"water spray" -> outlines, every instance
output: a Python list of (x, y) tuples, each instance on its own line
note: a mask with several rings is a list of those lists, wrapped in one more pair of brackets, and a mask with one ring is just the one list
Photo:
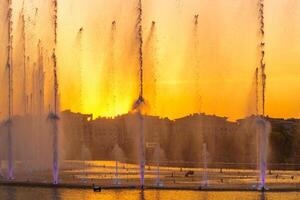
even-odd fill
[(44, 113), (44, 63), (43, 58), (44, 60), (43, 53), (43, 49), (41, 45), (41, 40), (39, 40), (38, 44), (37, 48), (38, 46), (38, 91), (39, 97), (38, 104), (39, 108), (38, 109), (38, 115), (42, 116)]
[(26, 27), (25, 12), (24, 8), (25, 10), (24, 0), (23, 1), (21, 15), (22, 28), (21, 33), (22, 31), (23, 50), (23, 95), (24, 111), (23, 111), (25, 116), (27, 113), (27, 107), (26, 103), (27, 93), (27, 73), (27, 49), (26, 38), (27, 40), (26, 33)]
[(264, 12), (264, 0), (259, 0), (259, 10), (260, 28), (260, 35), (261, 39), (260, 46), (260, 51), (261, 55), (260, 62), (262, 87), (262, 114), (264, 117), (265, 113), (265, 102), (266, 84), (266, 79), (267, 77), (265, 71), (266, 64), (265, 63), (265, 31)]
[(198, 24), (199, 13), (198, 15), (197, 13), (194, 17), (194, 25), (197, 26)]
[(6, 65), (8, 72), (8, 110), (7, 131), (7, 135), (8, 155), (8, 178), (9, 180), (13, 179), (13, 173), (14, 175), (13, 168), (13, 163), (12, 136), (12, 132), (13, 102), (13, 55), (13, 25), (12, 16), (13, 12), (12, 5), (12, 0), (7, 0), (8, 6), (8, 11), (7, 15), (8, 19), (8, 30), (7, 28), (8, 34), (8, 48), (7, 61)]
[(199, 32), (198, 34), (199, 20), (199, 14), (195, 14), (194, 16), (194, 20), (193, 35), (194, 41), (193, 39), (194, 47), (193, 51), (195, 66), (195, 71), (194, 71), (196, 83), (196, 101), (198, 106), (197, 107), (198, 112), (200, 113), (202, 108), (202, 99), (201, 94), (199, 80), (200, 82), (200, 69), (199, 62), (200, 64), (198, 53), (199, 55), (199, 46), (200, 46), (198, 38)]
[(115, 46), (115, 38), (116, 36), (117, 24), (115, 20), (111, 23), (111, 30), (110, 41), (110, 45), (109, 62), (109, 74), (110, 80), (108, 80), (109, 87), (108, 87), (110, 92), (111, 90), (112, 98), (112, 113), (115, 114), (116, 108), (116, 103), (115, 84)]
[(142, 7), (142, 0), (138, 0), (138, 4), (137, 11), (138, 9), (137, 17), (137, 21), (136, 25), (137, 31), (137, 37), (139, 53), (139, 61), (140, 81), (140, 91), (138, 99), (133, 106), (137, 108), (138, 111), (139, 121), (140, 128), (139, 126), (140, 138), (140, 142), (139, 140), (140, 148), (140, 185), (142, 190), (144, 187), (145, 182), (144, 178), (145, 174), (145, 159), (144, 130), (142, 111), (142, 107), (145, 102), (144, 100), (143, 93), (143, 37), (142, 16), (143, 12)]
[(81, 62), (82, 46), (82, 37), (84, 30), (84, 29), (85, 28), (81, 27), (78, 32), (77, 35), (76, 42), (78, 46), (75, 47), (79, 49), (78, 61), (79, 69), (79, 109), (81, 112), (82, 108), (82, 67)]
[(142, 17), (142, 11), (143, 13), (142, 6), (142, 0), (138, 0), (138, 11), (137, 26), (137, 35), (139, 50), (139, 60), (140, 78), (140, 97), (143, 97), (143, 38)]
[(53, 71), (54, 79), (54, 114), (57, 115), (58, 109), (58, 85), (57, 68), (57, 58), (56, 54), (57, 40), (57, 0), (53, 0), (54, 8), (54, 13), (53, 17), (54, 25), (54, 44), (55, 46), (53, 50), (53, 56), (52, 56), (54, 67)]
[(203, 160), (203, 185), (201, 186), (206, 187), (208, 186), (208, 171), (207, 167), (208, 169), (207, 162), (208, 159), (207, 156), (208, 158), (207, 153), (207, 144), (205, 143), (203, 143), (203, 153), (202, 151), (203, 156), (202, 154)]
[(151, 83), (153, 83), (153, 87), (151, 87), (151, 89), (153, 92), (152, 96), (153, 100), (152, 101), (152, 105), (153, 105), (151, 109), (153, 114), (156, 115), (156, 106), (157, 91), (156, 93), (157, 87), (157, 74), (156, 65), (158, 65), (158, 60), (156, 56), (157, 44), (156, 45), (157, 40), (156, 29), (156, 22), (154, 21), (152, 21), (149, 33), (144, 43), (144, 48), (146, 57), (146, 61), (145, 62), (149, 65), (147, 66), (149, 69), (148, 71), (151, 75), (151, 79), (152, 77)]
[(259, 93), (259, 71), (258, 66), (255, 71), (255, 103), (256, 115), (260, 114), (259, 113), (259, 95), (258, 97)]
[(266, 174), (267, 168), (268, 149), (269, 143), (269, 138), (271, 127), (270, 123), (263, 118), (262, 117), (258, 117), (256, 120), (256, 124), (257, 144), (257, 154), (258, 166), (260, 174), (260, 185), (258, 185), (258, 190), (259, 190), (263, 191), (267, 189), (266, 184), (266, 180), (267, 172)]
[(57, 40), (57, 4), (58, 6), (57, 0), (52, 0), (53, 12), (52, 18), (53, 22), (54, 38), (54, 45), (52, 57), (53, 65), (53, 77), (54, 81), (53, 85), (54, 89), (54, 109), (50, 115), (49, 117), (52, 122), (53, 126), (53, 139), (52, 143), (53, 147), (53, 184), (58, 184), (58, 175), (59, 171), (58, 160), (58, 119), (59, 121), (58, 112), (58, 87), (57, 66), (57, 58), (56, 54)]
[[(259, 153), (258, 157), (259, 159), (260, 179), (260, 184), (258, 189), (262, 191), (266, 190), (266, 180), (267, 160), (269, 140), (270, 126), (268, 122), (264, 119), (265, 113), (265, 104), (266, 82), (266, 78), (265, 67), (266, 67), (265, 60), (265, 33), (264, 10), (264, 0), (259, 0), (259, 10), (260, 38), (260, 66), (262, 93), (262, 117), (259, 117), (256, 121), (256, 131), (258, 136), (258, 140), (257, 142), (259, 145), (258, 149)], [(258, 68), (256, 71), (256, 78), (258, 81)]]

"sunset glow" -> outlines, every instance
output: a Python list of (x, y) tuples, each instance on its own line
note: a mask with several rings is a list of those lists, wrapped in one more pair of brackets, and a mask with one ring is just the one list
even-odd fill
[[(232, 120), (254, 113), (253, 90), (253, 79), (255, 68), (259, 65), (258, 50), (259, 45), (258, 6), (253, 0), (234, 1), (236, 0), (223, 1), (169, 0), (165, 1), (155, 0), (150, 1), (146, 0), (143, 4), (143, 22), (145, 86), (145, 98), (149, 105), (148, 114), (166, 117), (173, 119), (193, 113), (203, 112), (223, 116), (227, 116)], [(138, 96), (138, 60), (135, 30), (136, 14), (136, 0), (125, 1), (119, 0), (105, 1), (88, 0), (84, 1), (74, 0), (59, 1), (58, 22), (58, 42), (57, 53), (59, 73), (59, 88), (61, 100), (61, 110), (70, 109), (75, 112), (92, 113), (95, 117), (100, 116), (110, 117), (129, 112), (133, 103)], [(266, 34), (266, 68), (267, 78), (266, 101), (266, 114), (275, 117), (300, 117), (299, 109), (300, 95), (300, 68), (300, 57), (299, 21), (300, 13), (296, 12), (300, 7), (298, 1), (289, 1), (273, 0), (266, 2), (265, 20)], [(45, 1), (33, 0), (30, 4), (26, 4), (25, 12), (28, 17), (27, 28), (30, 32), (28, 36), (32, 42), (28, 44), (28, 52), (35, 52), (35, 41), (41, 40), (44, 48), (50, 51), (51, 47), (47, 17), (44, 13), (49, 12)], [(22, 6), (21, 2), (14, 2), (16, 8), (13, 17), (17, 18)], [(194, 17), (199, 14), (197, 31), (194, 26)], [(152, 21), (155, 21), (155, 28), (151, 34)], [(115, 21), (115, 29), (112, 33), (112, 25)], [(30, 6), (37, 8), (36, 14)], [(30, 59), (31, 66), (36, 61)]]

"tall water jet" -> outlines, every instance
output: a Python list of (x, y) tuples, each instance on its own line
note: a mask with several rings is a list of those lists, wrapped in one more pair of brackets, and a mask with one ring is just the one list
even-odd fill
[(271, 126), (269, 122), (264, 119), (260, 117), (259, 117), (257, 118), (256, 119), (256, 127), (257, 141), (257, 145), (258, 155), (257, 155), (259, 163), (257, 164), (260, 166), (258, 166), (260, 173), (260, 185), (258, 185), (258, 189), (264, 191), (266, 188), (266, 178), (267, 164), (267, 160), (269, 141), (269, 137), (271, 129)]
[(137, 19), (136, 26), (138, 49), (139, 72), (139, 78), (140, 84), (139, 82), (140, 89), (139, 96), (133, 106), (133, 110), (136, 110), (138, 114), (139, 122), (139, 149), (140, 171), (140, 186), (143, 190), (145, 182), (145, 180), (144, 175), (145, 177), (145, 146), (144, 129), (142, 109), (145, 104), (145, 101), (143, 95), (143, 38), (142, 17), (142, 12), (143, 14), (142, 5), (142, 1), (138, 0), (137, 11)]
[(116, 92), (115, 94), (116, 86), (115, 76), (116, 70), (116, 57), (115, 53), (116, 49), (116, 38), (117, 26), (117, 22), (115, 21), (114, 20), (111, 24), (111, 28), (109, 41), (108, 46), (108, 54), (106, 64), (107, 62), (107, 78), (105, 81), (106, 87), (106, 91), (108, 92), (107, 96), (111, 96), (110, 97), (107, 103), (109, 107), (109, 115), (113, 116), (114, 114), (115, 116), (116, 106)]
[(138, 0), (138, 14), (136, 26), (137, 28), (137, 39), (138, 43), (139, 59), (139, 69), (140, 75), (139, 73), (140, 83), (140, 92), (139, 96), (143, 99), (143, 69), (143, 35), (142, 18), (142, 14), (143, 10), (142, 9), (142, 1), (140, 0)]
[(255, 71), (255, 107), (256, 115), (260, 114), (259, 113), (259, 71), (258, 66)]
[[(76, 75), (77, 75), (76, 79), (76, 83), (77, 83), (74, 88), (77, 92), (77, 96), (75, 105), (76, 105), (74, 109), (77, 109), (78, 111), (82, 111), (83, 105), (82, 101), (83, 91), (83, 64), (82, 58), (83, 56), (83, 36), (85, 33), (85, 29), (84, 27), (80, 27), (77, 33), (75, 40), (75, 46), (74, 53), (76, 56), (75, 64), (76, 66)], [(81, 152), (81, 158), (83, 161), (82, 167), (84, 175), (85, 173), (86, 175), (86, 170), (87, 166), (85, 161), (89, 159), (89, 151), (85, 144), (84, 143)], [(82, 178), (82, 182), (86, 182), (86, 177)]]
[(142, 96), (139, 96), (138, 100), (134, 103), (133, 108), (137, 113), (138, 117), (138, 122), (139, 128), (138, 126), (139, 138), (139, 142), (138, 140), (139, 145), (138, 149), (139, 153), (140, 171), (140, 186), (142, 190), (144, 188), (145, 180), (145, 147), (144, 124), (144, 120), (142, 111), (143, 107), (145, 104), (145, 102)]
[(32, 111), (32, 113), (31, 114), (37, 116), (33, 118), (32, 123), (32, 133), (37, 141), (35, 145), (35, 146), (37, 150), (35, 153), (36, 158), (36, 162), (34, 167), (40, 167), (44, 164), (40, 163), (46, 160), (44, 156), (46, 147), (45, 149), (43, 142), (44, 142), (43, 138), (46, 137), (41, 133), (43, 129), (42, 127), (44, 123), (44, 107), (45, 101), (44, 103), (45, 91), (44, 85), (45, 83), (44, 60), (44, 54), (42, 44), (40, 40), (39, 41), (37, 45), (37, 62), (36, 69), (32, 69), (34, 70), (33, 82), (34, 81), (32, 90), (34, 95), (33, 94), (33, 99), (35, 107)]
[(27, 105), (26, 101), (27, 97), (27, 77), (27, 54), (26, 33), (26, 28), (25, 11), (24, 3), (25, 1), (23, 0), (21, 15), (21, 27), (23, 47), (23, 83), (23, 93), (22, 98), (24, 113), (25, 116), (27, 113)]
[(262, 91), (262, 114), (264, 117), (265, 113), (265, 102), (266, 84), (266, 77), (265, 66), (266, 68), (265, 59), (265, 31), (264, 12), (264, 0), (259, 0), (259, 10), (260, 28), (260, 55), (261, 53), (260, 62), (261, 77)]
[(49, 115), (49, 119), (51, 120), (53, 131), (52, 141), (53, 149), (53, 184), (58, 184), (59, 167), (58, 164), (58, 137), (59, 132), (58, 127), (58, 122), (59, 118), (58, 113), (58, 87), (57, 66), (57, 58), (56, 54), (57, 40), (57, 0), (52, 0), (53, 13), (52, 16), (53, 23), (54, 37), (54, 45), (52, 57), (53, 65), (53, 81), (54, 99), (53, 104), (54, 108), (53, 109)]
[[(156, 67), (158, 65), (157, 50), (157, 33), (156, 22), (152, 20), (150, 31), (147, 36), (144, 45), (144, 62), (146, 67), (145, 68), (145, 79), (148, 80), (148, 84), (145, 85), (145, 90), (148, 90), (147, 95), (147, 100), (152, 102), (151, 103), (151, 113), (156, 116), (157, 106), (157, 83), (158, 75)], [(148, 75), (149, 77), (146, 76)]]
[(114, 159), (115, 159), (115, 183), (116, 185), (120, 185), (121, 183), (119, 176), (119, 163), (123, 158), (124, 160), (124, 154), (122, 150), (118, 144), (116, 144), (113, 149), (112, 151)]
[(85, 32), (83, 27), (82, 27), (78, 30), (77, 35), (75, 41), (75, 53), (73, 54), (77, 55), (75, 61), (77, 66), (76, 69), (76, 74), (78, 74), (78, 78), (77, 83), (78, 81), (78, 85), (76, 85), (78, 88), (78, 93), (76, 105), (76, 109), (80, 111), (82, 110), (82, 73), (82, 41), (84, 32)]
[[(260, 76), (261, 82), (261, 104), (262, 102), (261, 109), (262, 109), (261, 114), (263, 116), (258, 116), (256, 119), (256, 124), (257, 146), (257, 150), (258, 154), (257, 156), (258, 162), (258, 166), (260, 173), (260, 184), (258, 188), (262, 191), (266, 189), (266, 177), (267, 163), (267, 159), (269, 140), (270, 127), (270, 123), (264, 119), (265, 113), (265, 97), (266, 87), (265, 58), (265, 34), (264, 11), (264, 0), (259, 0), (259, 7), (260, 41), (260, 72), (261, 78)], [(259, 75), (258, 69), (256, 69), (256, 81), (258, 86), (258, 73)], [(258, 92), (259, 90), (257, 85), (256, 99), (260, 98), (259, 97)]]
[(200, 83), (199, 85), (200, 79), (200, 67), (199, 62), (200, 64), (199, 57), (199, 45), (200, 47), (199, 40), (199, 29), (199, 14), (195, 14), (197, 15), (194, 15), (194, 19), (193, 34), (193, 41), (194, 47), (193, 47), (194, 73), (196, 84), (195, 83), (196, 91), (196, 100), (197, 110), (200, 114), (202, 107), (202, 98), (200, 92)]
[(207, 162), (207, 144), (205, 143), (203, 143), (203, 150), (202, 152), (203, 156), (202, 154), (203, 160), (203, 182), (202, 186), (205, 187), (209, 186), (208, 185), (208, 177)]
[(45, 93), (44, 85), (44, 81), (45, 77), (44, 72), (44, 63), (43, 48), (41, 44), (41, 41), (39, 41), (38, 44), (38, 61), (37, 78), (37, 88), (38, 92), (37, 103), (38, 108), (37, 109), (37, 114), (41, 117), (44, 113), (44, 95), (45, 97), (44, 91)]
[(154, 158), (157, 165), (156, 168), (156, 186), (161, 187), (163, 185), (160, 179), (160, 166), (161, 154), (161, 150), (159, 142), (158, 144), (156, 144), (154, 151)]
[(8, 0), (7, 27), (8, 27), (7, 32), (8, 30), (8, 49), (6, 66), (8, 73), (8, 118), (6, 124), (7, 128), (7, 132), (8, 158), (8, 179), (13, 179), (14, 172), (13, 169), (13, 153), (12, 142), (12, 138), (13, 108), (13, 57), (12, 59), (13, 51), (13, 30), (12, 11), (13, 13), (12, 6), (12, 0)]
[[(139, 9), (138, 22), (136, 26), (137, 27), (139, 47), (140, 75), (140, 97), (138, 101), (136, 101), (141, 103), (140, 110), (141, 112), (142, 106), (145, 106), (144, 96), (143, 92), (147, 90), (147, 101), (151, 101), (150, 105), (152, 114), (156, 115), (156, 111), (157, 105), (156, 106), (157, 92), (156, 94), (157, 88), (157, 74), (156, 65), (158, 64), (157, 53), (157, 26), (155, 21), (151, 22), (150, 30), (144, 40), (142, 36), (143, 32), (142, 25), (142, 5), (140, 0), (139, 2)], [(155, 184), (158, 186), (162, 186), (162, 182), (160, 180), (160, 160), (161, 152), (160, 146), (158, 141), (155, 146), (154, 153), (154, 159), (157, 165), (156, 168), (156, 180)], [(140, 112), (139, 114), (141, 118), (140, 120), (141, 134), (141, 138), (140, 145), (142, 162), (145, 162), (144, 142), (144, 134), (142, 116)], [(141, 176), (142, 188), (144, 183), (144, 165), (141, 168)], [(143, 79), (147, 80), (146, 84), (143, 83)]]
[(111, 33), (111, 63), (112, 61), (111, 68), (111, 83), (112, 99), (113, 114), (115, 114), (116, 99), (115, 88), (115, 76), (114, 78), (115, 70), (115, 52), (116, 40), (115, 42), (116, 32), (117, 26), (116, 21), (114, 21), (112, 22)]

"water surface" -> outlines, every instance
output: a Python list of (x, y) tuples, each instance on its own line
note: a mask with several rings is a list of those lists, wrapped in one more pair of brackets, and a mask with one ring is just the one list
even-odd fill
[(95, 193), (91, 190), (71, 189), (59, 189), (41, 188), (19, 187), (12, 187), (0, 186), (0, 199), (3, 200), (41, 200), (97, 200), (164, 200), (242, 200), (296, 200), (300, 199), (300, 192), (287, 192), (283, 193), (277, 192), (271, 192), (263, 194), (258, 192), (211, 192), (185, 191), (163, 190), (147, 190), (143, 192), (136, 190), (104, 190), (100, 193)]

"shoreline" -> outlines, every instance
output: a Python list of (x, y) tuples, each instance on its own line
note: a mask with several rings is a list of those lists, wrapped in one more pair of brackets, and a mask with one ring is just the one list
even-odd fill
[[(259, 190), (255, 187), (244, 185), (236, 185), (225, 187), (218, 187), (217, 185), (205, 187), (185, 186), (156, 186), (150, 185), (146, 186), (145, 185), (143, 189), (139, 186), (134, 186), (126, 185), (122, 186), (110, 185), (102, 186), (100, 187), (104, 190), (178, 190), (206, 192), (300, 192), (300, 187), (288, 185), (286, 186), (277, 186), (273, 187), (271, 186), (267, 188), (267, 189), (263, 191)], [(4, 186), (19, 187), (43, 188), (62, 189), (76, 189), (93, 190), (93, 185), (87, 184), (78, 184), (64, 183), (60, 183), (56, 185), (51, 183), (32, 182), (12, 181), (0, 181), (0, 187)]]

